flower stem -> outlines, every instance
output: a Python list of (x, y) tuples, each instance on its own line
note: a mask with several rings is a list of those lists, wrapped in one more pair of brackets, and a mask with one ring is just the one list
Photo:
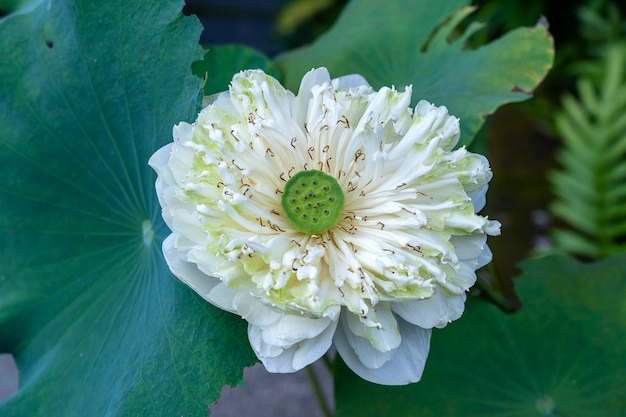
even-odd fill
[(312, 387), (316, 398), (321, 410), (324, 417), (332, 417), (333, 415), (329, 405), (326, 400), (326, 398), (322, 389), (319, 377), (316, 372), (313, 368), (313, 364), (306, 367), (306, 371), (307, 375)]
[(500, 307), (503, 311), (511, 313), (517, 310), (517, 307), (504, 296), (496, 287), (499, 287), (499, 283), (495, 266), (492, 263), (487, 266), (489, 273), (491, 276), (491, 280), (478, 276), (476, 284), (486, 295), (490, 300)]
[(331, 375), (334, 375), (335, 363), (335, 361), (330, 357), (329, 352), (325, 352), (327, 353), (322, 356), (322, 360), (327, 369)]

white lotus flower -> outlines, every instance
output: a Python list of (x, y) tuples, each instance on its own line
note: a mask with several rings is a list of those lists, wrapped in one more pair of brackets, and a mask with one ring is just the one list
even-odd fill
[(305, 74), (297, 97), (259, 69), (235, 74), (229, 91), (217, 95), (200, 113), (195, 124), (181, 123), (173, 128), (174, 142), (155, 152), (149, 163), (158, 173), (156, 187), (164, 218), (173, 233), (162, 243), (166, 261), (174, 274), (212, 304), (247, 319), (249, 340), (256, 354), (270, 372), (294, 372), (319, 359), (334, 342), (341, 357), (355, 373), (372, 382), (396, 385), (419, 381), (428, 355), (431, 328), (444, 326), (462, 315), (467, 290), (476, 282), (475, 270), (491, 261), (486, 236), (499, 234), (499, 223), (476, 214), (483, 206), (491, 173), (486, 159), (463, 148), (453, 150), (459, 138), (459, 120), (447, 114), (447, 109), (422, 101), (410, 109), (411, 87), (402, 92), (385, 87), (375, 92), (362, 77), (355, 75), (332, 80), (324, 67)]

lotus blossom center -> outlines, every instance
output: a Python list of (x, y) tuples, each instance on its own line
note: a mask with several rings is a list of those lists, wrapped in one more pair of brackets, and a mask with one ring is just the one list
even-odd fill
[(318, 235), (325, 232), (337, 224), (344, 204), (344, 194), (336, 179), (318, 170), (299, 171), (287, 181), (281, 200), (281, 205), (288, 220), (297, 231), (311, 235)]

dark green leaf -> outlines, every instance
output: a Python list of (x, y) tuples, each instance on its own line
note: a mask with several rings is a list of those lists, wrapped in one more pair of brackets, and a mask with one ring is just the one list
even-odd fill
[(534, 416), (621, 417), (626, 409), (626, 313), (626, 253), (592, 264), (582, 264), (570, 257), (554, 256), (527, 261), (523, 265), (523, 275), (517, 278), (518, 291), (524, 305), (519, 312), (508, 316), (494, 306), (481, 301), (470, 302), (463, 318), (443, 329), (434, 331), (431, 351), (422, 380), (416, 384), (402, 387), (386, 387), (368, 383), (353, 375), (344, 365), (340, 365), (336, 379), (336, 397), (337, 417), (359, 416), (480, 417), (530, 417)]
[(80, 0), (39, 2), (0, 20), (0, 267), (0, 352), (12, 352), (20, 369), (20, 390), (0, 406), (2, 417), (71, 416), (204, 416), (224, 384), (240, 383), (242, 367), (255, 362), (246, 338), (244, 322), (209, 306), (171, 276), (163, 260), (160, 245), (167, 232), (154, 191), (155, 175), (146, 163), (152, 152), (171, 140), (172, 124), (193, 118), (201, 80), (191, 74), (189, 64), (202, 55), (197, 43), (201, 29), (196, 19), (181, 15), (182, 1), (114, 1), (98, 2)]
[(469, 144), (484, 121), (484, 117), (505, 103), (526, 100), (551, 67), (553, 56), (552, 40), (544, 26), (517, 29), (494, 41), (475, 50), (464, 50), (465, 40), (478, 28), (471, 25), (466, 32), (452, 42), (448, 41), (461, 20), (472, 12), (467, 0), (430, 1), (424, 0), (389, 0), (381, 3), (364, 0), (356, 0), (349, 3), (334, 26), (309, 47), (285, 53), (277, 57), (276, 62), (283, 73), (285, 84), (293, 90), (297, 90), (302, 74), (314, 67), (326, 66), (334, 77), (354, 73), (362, 74), (375, 88), (393, 85), (399, 88), (412, 84), (414, 103), (421, 98), (446, 107), (460, 119), (462, 129), (461, 144)]
[(240, 71), (248, 69), (260, 69), (278, 79), (278, 74), (275, 66), (265, 55), (251, 48), (241, 45), (220, 45), (218, 46), (210, 46), (206, 52), (202, 60), (193, 62), (192, 67), (192, 72), (199, 77), (205, 79), (205, 83), (203, 88), (204, 94), (207, 96), (227, 90), (233, 75)]
[(562, 252), (579, 254), (588, 258), (595, 258), (599, 257), (599, 251), (597, 246), (594, 241), (590, 239), (587, 235), (566, 229), (555, 229), (552, 234), (552, 238), (557, 248)]

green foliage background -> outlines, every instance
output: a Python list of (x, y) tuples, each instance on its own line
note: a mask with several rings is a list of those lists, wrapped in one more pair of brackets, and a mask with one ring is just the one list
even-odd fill
[(245, 337), (245, 322), (211, 307), (171, 276), (161, 254), (160, 243), (167, 232), (154, 191), (154, 174), (146, 162), (155, 150), (171, 140), (171, 127), (181, 120), (194, 119), (200, 79), (190, 74), (190, 63), (203, 54), (197, 42), (201, 28), (195, 19), (182, 16), (180, 1), (160, 2), (156, 8), (153, 2), (40, 2), (30, 10), (2, 18), (0, 29), (0, 188), (0, 351), (13, 353), (20, 370), (20, 390), (0, 406), (0, 416), (41, 416), (204, 415), (224, 384), (241, 383), (241, 369), (256, 361)]
[[(479, 24), (463, 24), (473, 12), (468, 0), (393, 0), (379, 4), (362, 0), (349, 2), (335, 24), (306, 48), (289, 51), (272, 59), (245, 46), (211, 47), (204, 51), (198, 44), (201, 28), (195, 18), (182, 16), (182, 1), (91, 2), (86, 0), (34, 1), (0, 3), (13, 11), (0, 19), (0, 260), (0, 352), (12, 352), (20, 369), (20, 390), (0, 405), (1, 416), (142, 416), (205, 416), (224, 384), (241, 384), (241, 369), (256, 362), (247, 341), (244, 321), (210, 306), (171, 276), (161, 256), (160, 243), (167, 233), (153, 189), (155, 175), (146, 163), (152, 152), (171, 140), (171, 127), (180, 120), (193, 121), (202, 97), (225, 89), (233, 72), (253, 66), (268, 70), (295, 91), (302, 74), (312, 67), (327, 66), (335, 77), (358, 71), (376, 87), (413, 85), (414, 96), (446, 105), (463, 123), (463, 144), (470, 144), (487, 116), (504, 104), (526, 100), (551, 68), (554, 52), (551, 36), (544, 24), (518, 28), (476, 44)], [(624, 321), (612, 318), (599, 300), (626, 309), (611, 288), (623, 288), (623, 256), (585, 269), (569, 258), (554, 257), (527, 262), (521, 293), (537, 307), (511, 318), (483, 302), (469, 303), (467, 317), (440, 333), (433, 343), (433, 367), (445, 369), (430, 385), (421, 384), (391, 391), (378, 387), (372, 388), (382, 417), (396, 412), (384, 406), (390, 401), (422, 408), (419, 415), (440, 415), (439, 403), (424, 404), (437, 393), (428, 392), (451, 378), (460, 384), (462, 373), (481, 373), (481, 369), (464, 368), (468, 361), (477, 366), (481, 360), (507, 360), (508, 355), (490, 356), (489, 349), (501, 342), (505, 330), (523, 342), (515, 358), (542, 357), (547, 345), (529, 346), (525, 341), (548, 337), (560, 321), (585, 326), (592, 335), (613, 328), (616, 342), (623, 335)], [(340, 365), (336, 373), (338, 415), (367, 414), (358, 400), (371, 390)], [(607, 349), (594, 338), (584, 356), (601, 352), (618, 379), (624, 372), (621, 347)], [(600, 384), (611, 400), (598, 399), (598, 409), (616, 416), (614, 395), (624, 394)], [(554, 398), (560, 411), (563, 397), (541, 389), (522, 406), (538, 406), (532, 400)], [(483, 342), (467, 352), (459, 351), (470, 332), (479, 334)], [(467, 403), (442, 404), (455, 416)], [(575, 313), (589, 294), (589, 316)], [(554, 320), (534, 329), (540, 318), (558, 311)], [(601, 288), (588, 285), (593, 273), (603, 277)], [(501, 401), (498, 390), (486, 393), (483, 401)], [(563, 357), (563, 370), (568, 368), (577, 357)], [(563, 286), (573, 291), (567, 299), (559, 299)], [(563, 340), (572, 342), (579, 333), (566, 333)], [(498, 375), (486, 376), (492, 385)]]

